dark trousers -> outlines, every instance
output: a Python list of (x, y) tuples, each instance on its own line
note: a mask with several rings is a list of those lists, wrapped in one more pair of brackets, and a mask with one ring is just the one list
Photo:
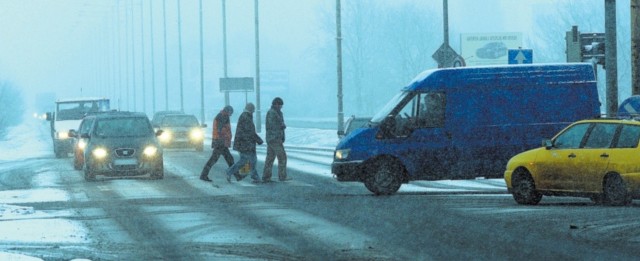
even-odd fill
[(213, 147), (213, 151), (211, 156), (205, 165), (202, 172), (200, 177), (202, 178), (204, 177), (208, 177), (209, 172), (212, 167), (218, 160), (221, 154), (223, 156), (229, 167), (231, 167), (234, 163), (234, 159), (229, 150), (230, 149), (223, 145), (217, 145)]

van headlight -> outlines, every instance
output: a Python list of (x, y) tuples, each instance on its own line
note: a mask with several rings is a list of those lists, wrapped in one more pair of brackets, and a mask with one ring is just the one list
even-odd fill
[(156, 155), (158, 151), (158, 148), (150, 145), (150, 146), (145, 147), (144, 151), (143, 149), (143, 154), (148, 157), (152, 157)]
[(340, 150), (336, 150), (335, 153), (335, 159), (338, 160), (344, 160), (348, 158), (350, 151), (350, 149), (342, 149)]
[(192, 130), (191, 130), (189, 135), (192, 140), (201, 140), (203, 138), (203, 134), (202, 130), (198, 129), (194, 129)]
[(68, 133), (68, 129), (67, 131), (63, 131), (57, 132), (57, 138), (60, 139), (65, 139), (69, 138)]
[(102, 159), (106, 157), (107, 155), (107, 150), (103, 148), (97, 148), (93, 150), (92, 153), (95, 159)]

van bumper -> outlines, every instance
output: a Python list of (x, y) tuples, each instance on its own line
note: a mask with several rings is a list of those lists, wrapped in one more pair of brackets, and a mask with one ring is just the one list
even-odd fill
[(331, 166), (332, 173), (335, 175), (338, 181), (362, 181), (361, 173), (360, 168), (361, 161), (337, 162), (334, 161)]

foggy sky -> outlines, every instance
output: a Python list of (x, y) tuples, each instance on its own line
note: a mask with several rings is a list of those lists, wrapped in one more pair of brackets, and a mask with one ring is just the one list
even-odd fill
[[(143, 0), (143, 29), (140, 28), (140, 1), (94, 0), (0, 0), (0, 80), (12, 82), (25, 92), (28, 104), (33, 103), (35, 94), (52, 91), (59, 98), (85, 96), (106, 96), (112, 98), (112, 107), (117, 104), (132, 111), (133, 81), (135, 76), (137, 101), (136, 110), (151, 112), (152, 100), (145, 100), (146, 106), (142, 109), (143, 73), (146, 97), (150, 97), (152, 80), (156, 87), (156, 110), (164, 109), (164, 54), (162, 0)], [(323, 15), (335, 15), (335, 1), (323, 0), (269, 0), (259, 2), (260, 32), (260, 68), (262, 72), (285, 73), (288, 77), (289, 89), (304, 88), (306, 74), (298, 75), (301, 64), (308, 63), (309, 52), (319, 41), (334, 40), (335, 36), (321, 33)], [(459, 33), (522, 32), (525, 44), (533, 36), (533, 20), (536, 15), (554, 11), (549, 7), (553, 0), (488, 0), (484, 1), (466, 0), (449, 0), (450, 43), (454, 49), (459, 50)], [(228, 77), (255, 77), (254, 0), (226, 0)], [(220, 0), (203, 0), (204, 48), (204, 75), (207, 118), (224, 106), (224, 95), (218, 91), (218, 79), (223, 76), (222, 21)], [(186, 110), (199, 116), (200, 100), (200, 62), (198, 8), (198, 0), (184, 0), (180, 2), (182, 18), (183, 78)], [(167, 80), (170, 91), (169, 109), (179, 108), (178, 25), (176, 0), (166, 0), (167, 48)], [(442, 11), (442, 0), (418, 0), (380, 1), (376, 4), (394, 5), (408, 3), (440, 15)], [(285, 98), (285, 109), (303, 107), (308, 101), (287, 100), (287, 92), (280, 93), (264, 89), (261, 97), (262, 109), (266, 110), (275, 95)], [(241, 108), (245, 98), (244, 93), (231, 93), (231, 104)], [(153, 5), (153, 46), (151, 43), (149, 9)], [(335, 102), (314, 101), (314, 106), (334, 106)], [(132, 47), (137, 51), (135, 57), (136, 71), (132, 71)], [(131, 2), (133, 2), (133, 45), (131, 41)], [(249, 102), (255, 102), (255, 92), (247, 95)], [(442, 42), (442, 34), (432, 36)], [(151, 67), (151, 47), (155, 64)], [(329, 57), (335, 57), (336, 53), (325, 53)], [(442, 24), (434, 25), (441, 32)], [(144, 72), (141, 60), (145, 59)], [(152, 79), (152, 69), (156, 76)], [(335, 85), (325, 87), (335, 89)]]

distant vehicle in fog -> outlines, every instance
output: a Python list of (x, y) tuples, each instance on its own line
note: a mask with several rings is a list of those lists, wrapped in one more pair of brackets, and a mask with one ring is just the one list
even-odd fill
[(107, 98), (76, 98), (74, 99), (56, 100), (55, 112), (46, 112), (46, 119), (51, 122), (51, 134), (53, 142), (53, 147), (55, 155), (58, 158), (66, 157), (68, 153), (74, 152), (73, 151), (74, 140), (69, 138), (69, 130), (77, 128), (84, 116), (90, 113), (110, 110), (110, 100)]
[(161, 121), (164, 116), (174, 114), (185, 114), (181, 111), (167, 110), (163, 111), (156, 111), (151, 119), (151, 123), (154, 128), (157, 128)]
[(340, 131), (338, 131), (338, 138), (342, 138), (350, 133), (354, 130), (363, 127), (367, 124), (368, 124), (371, 119), (371, 117), (357, 117), (353, 115), (347, 119), (344, 126), (344, 130)]
[(164, 147), (192, 147), (199, 151), (203, 151), (204, 132), (203, 129), (208, 125), (204, 124), (200, 125), (196, 117), (190, 114), (169, 114), (162, 116), (161, 120), (155, 128), (162, 130), (162, 134), (158, 137), (161, 145)]

